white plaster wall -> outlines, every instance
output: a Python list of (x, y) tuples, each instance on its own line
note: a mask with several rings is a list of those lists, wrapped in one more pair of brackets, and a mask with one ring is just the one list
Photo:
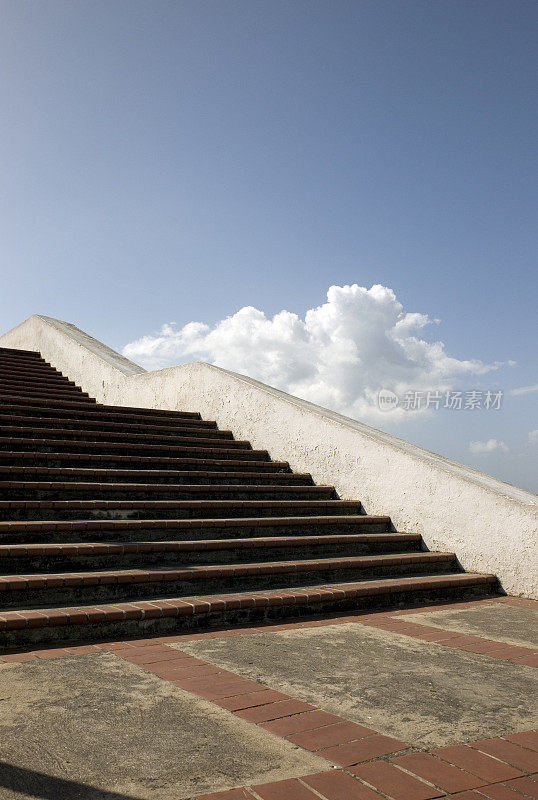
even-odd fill
[(111, 404), (201, 412), (203, 418), (216, 420), (220, 428), (232, 430), (237, 439), (249, 439), (254, 447), (269, 450), (272, 459), (289, 461), (293, 470), (311, 472), (316, 482), (334, 485), (343, 499), (361, 499), (368, 514), (390, 514), (397, 531), (420, 531), (429, 550), (455, 551), (465, 570), (497, 574), (506, 593), (538, 599), (537, 549), (538, 505), (536, 496), (363, 424), (314, 405), (249, 378), (200, 362), (147, 372), (73, 326), (48, 317), (34, 316), (0, 338), (0, 346), (40, 350), (44, 357), (97, 400)]

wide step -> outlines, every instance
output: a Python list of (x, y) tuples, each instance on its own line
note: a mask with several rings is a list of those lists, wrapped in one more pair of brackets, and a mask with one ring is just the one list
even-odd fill
[(495, 586), (495, 577), (487, 575), (455, 574), (402, 578), (326, 584), (265, 591), (222, 593), (202, 597), (194, 596), (92, 606), (48, 607), (0, 612), (0, 631), (6, 646), (31, 645), (63, 641), (90, 641), (98, 639), (165, 634), (195, 628), (259, 622), (311, 614), (439, 602), (445, 600), (477, 598), (489, 594)]

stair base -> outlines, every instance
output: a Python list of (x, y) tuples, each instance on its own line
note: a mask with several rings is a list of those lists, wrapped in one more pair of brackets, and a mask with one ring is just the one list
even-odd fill
[(457, 574), (418, 578), (403, 578), (317, 586), (301, 588), (190, 597), (100, 606), (83, 606), (67, 608), (42, 608), (31, 611), (0, 612), (0, 653), (12, 648), (30, 648), (34, 646), (109, 640), (119, 640), (178, 634), (200, 629), (217, 628), (344, 612), (420, 606), (447, 601), (466, 601), (498, 595), (497, 580), (491, 575)]

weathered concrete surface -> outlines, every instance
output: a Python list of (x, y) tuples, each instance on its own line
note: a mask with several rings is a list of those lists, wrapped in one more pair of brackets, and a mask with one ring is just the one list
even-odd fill
[(186, 364), (149, 373), (70, 324), (36, 314), (0, 338), (0, 346), (38, 350), (54, 366), (101, 403), (199, 412), (207, 419), (216, 420), (221, 428), (232, 430), (237, 438), (249, 440), (255, 448), (268, 449), (273, 459), (289, 461), (294, 471), (311, 472), (316, 482), (335, 485), (342, 499), (361, 499), (367, 514), (389, 514), (398, 530), (420, 532), (430, 550), (456, 552), (465, 570), (497, 574), (506, 593), (538, 599), (537, 547), (538, 505), (536, 496), (378, 430), (243, 376), (203, 363)]
[(295, 747), (211, 704), (195, 697), (111, 654), (105, 653), (0, 665), (0, 800), (18, 800), (37, 797), (58, 800), (123, 800), (130, 797), (139, 800), (176, 800), (245, 784), (276, 780), (326, 769), (327, 762)]
[(538, 604), (536, 609), (517, 607), (512, 607), (504, 603), (494, 603), (462, 608), (419, 613), (405, 616), (405, 621), (411, 621), (440, 628), (445, 630), (472, 635), (520, 646), (532, 648), (538, 648)]
[(493, 737), (534, 727), (537, 720), (532, 708), (538, 685), (535, 670), (395, 634), (350, 623), (333, 626), (187, 642), (174, 645), (180, 649), (249, 677), (334, 713), (420, 747), (433, 747)]

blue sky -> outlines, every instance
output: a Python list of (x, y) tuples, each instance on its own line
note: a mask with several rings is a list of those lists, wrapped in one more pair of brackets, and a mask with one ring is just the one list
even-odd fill
[[(442, 340), (446, 354), (459, 362), (517, 362), (486, 373), (453, 372), (451, 387), (504, 390), (502, 411), (448, 412), (366, 419), (386, 430), (531, 490), (538, 491), (536, 429), (538, 392), (510, 395), (510, 390), (538, 384), (536, 349), (536, 271), (537, 6), (534, 2), (482, 0), (324, 1), (237, 0), (76, 2), (4, 0), (0, 8), (0, 251), (2, 278), (0, 317), (4, 331), (36, 312), (68, 320), (119, 350), (147, 336), (153, 349), (163, 323), (176, 322), (176, 333), (192, 320), (209, 326), (221, 344), (200, 344), (195, 356), (225, 364), (232, 345), (222, 334), (222, 321), (249, 305), (268, 319), (284, 309), (299, 316), (291, 328), (302, 342), (304, 314), (325, 304), (329, 286), (390, 287), (405, 314), (417, 312), (435, 321), (414, 333), (427, 344)], [(346, 322), (363, 342), (374, 336), (369, 317), (356, 330), (352, 314), (370, 315), (369, 306), (346, 307)], [(429, 360), (409, 373), (411, 339), (406, 340), (407, 386), (426, 386)], [(175, 336), (161, 354), (176, 362), (194, 357)], [(354, 373), (374, 375), (376, 349), (363, 349)], [(287, 352), (270, 324), (264, 332), (283, 360)], [(363, 396), (374, 384), (334, 377)], [(482, 453), (470, 451), (470, 442), (499, 442)], [(298, 383), (271, 372), (285, 389)], [(380, 377), (392, 387), (396, 378), (387, 371)], [(384, 295), (383, 314), (396, 308)], [(138, 361), (148, 357), (138, 344)]]

